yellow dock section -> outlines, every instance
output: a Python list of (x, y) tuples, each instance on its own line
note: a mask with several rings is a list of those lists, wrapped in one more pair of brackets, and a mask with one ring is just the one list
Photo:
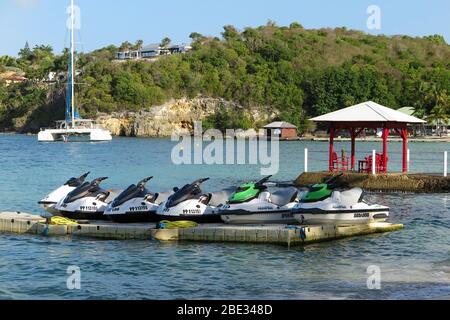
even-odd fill
[(350, 237), (395, 231), (403, 229), (403, 224), (377, 223), (369, 225), (341, 226), (330, 225), (316, 226), (257, 225), (244, 226), (219, 224), (201, 225), (193, 228), (179, 229), (156, 229), (156, 224), (118, 224), (101, 221), (92, 222), (88, 224), (68, 225), (47, 225), (45, 219), (35, 215), (16, 212), (0, 212), (0, 233), (31, 234), (45, 236), (73, 236), (120, 240), (143, 240), (152, 239), (160, 241), (178, 241), (251, 243), (277, 244), (287, 246), (301, 245)]

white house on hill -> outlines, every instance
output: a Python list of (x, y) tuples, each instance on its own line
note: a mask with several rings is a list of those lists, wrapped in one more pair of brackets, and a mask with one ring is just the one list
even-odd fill
[(153, 58), (167, 55), (183, 53), (188, 51), (192, 49), (192, 47), (187, 45), (171, 45), (163, 48), (160, 44), (151, 44), (145, 46), (140, 49), (136, 50), (128, 50), (117, 52), (116, 57), (117, 60), (131, 60), (138, 59)]

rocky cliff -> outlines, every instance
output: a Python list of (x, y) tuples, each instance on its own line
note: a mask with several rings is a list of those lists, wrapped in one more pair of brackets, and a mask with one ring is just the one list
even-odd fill
[(168, 102), (163, 105), (154, 107), (150, 111), (130, 112), (117, 112), (109, 115), (105, 114), (100, 114), (96, 119), (98, 124), (111, 131), (113, 135), (118, 136), (141, 137), (166, 137), (170, 136), (174, 133), (183, 134), (188, 134), (193, 132), (193, 122), (203, 120), (209, 116), (213, 115), (219, 109), (226, 108), (234, 112), (238, 112), (246, 115), (256, 123), (267, 121), (276, 116), (275, 112), (272, 114), (265, 112), (244, 108), (234, 103), (222, 99), (208, 98), (197, 98), (191, 99), (183, 98), (185, 99), (173, 100)]

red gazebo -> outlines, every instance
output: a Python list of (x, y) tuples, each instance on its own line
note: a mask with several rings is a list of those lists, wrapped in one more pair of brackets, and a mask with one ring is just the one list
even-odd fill
[(388, 158), (387, 139), (392, 132), (396, 133), (403, 139), (403, 172), (407, 172), (407, 155), (408, 133), (407, 128), (409, 124), (420, 124), (425, 123), (425, 121), (378, 104), (372, 101), (368, 101), (360, 104), (343, 109), (311, 119), (313, 121), (319, 123), (325, 123), (329, 124), (330, 138), (329, 171), (335, 171), (336, 154), (334, 150), (334, 141), (336, 134), (340, 131), (345, 130), (349, 132), (351, 139), (351, 154), (350, 167), (353, 172), (355, 169), (355, 142), (357, 137), (366, 129), (382, 129), (383, 151), (377, 160), (377, 172), (388, 172)]

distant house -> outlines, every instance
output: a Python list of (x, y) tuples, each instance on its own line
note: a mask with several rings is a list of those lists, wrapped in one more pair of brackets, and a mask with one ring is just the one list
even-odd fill
[[(442, 119), (432, 120), (426, 117), (425, 119), (427, 122), (426, 124), (412, 125), (413, 136), (417, 136), (438, 135), (436, 136), (450, 135), (450, 120), (446, 120)], [(398, 109), (398, 111), (411, 116), (415, 116), (416, 110), (411, 107), (405, 107)]]
[(116, 57), (117, 60), (126, 60), (149, 59), (167, 55), (183, 53), (188, 51), (192, 49), (192, 47), (187, 45), (174, 45), (163, 47), (159, 44), (152, 44), (144, 46), (140, 49), (136, 50), (128, 50), (117, 52)]
[(54, 83), (59, 82), (65, 81), (67, 77), (67, 73), (65, 72), (58, 72), (50, 71), (48, 75), (42, 82)]
[(27, 81), (28, 79), (22, 75), (12, 71), (8, 71), (0, 75), (0, 79), (3, 79), (6, 83), (6, 85), (21, 83)]
[(274, 122), (272, 123), (267, 125), (262, 128), (266, 131), (266, 136), (269, 137), (274, 136), (278, 137), (283, 140), (293, 140), (298, 139), (297, 128), (296, 126), (290, 123), (286, 122)]

